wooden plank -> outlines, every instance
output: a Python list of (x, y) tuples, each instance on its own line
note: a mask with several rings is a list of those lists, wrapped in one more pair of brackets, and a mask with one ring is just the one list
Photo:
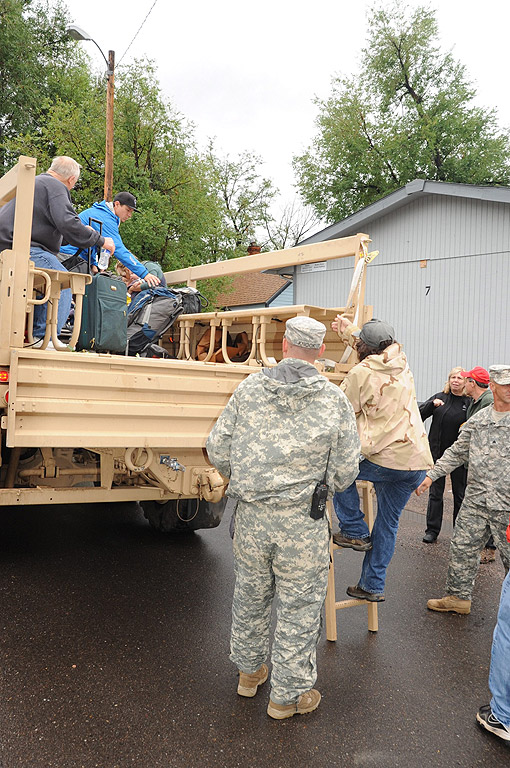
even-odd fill
[(353, 236), (326, 241), (322, 243), (299, 246), (292, 248), (233, 259), (176, 270), (165, 273), (165, 277), (168, 285), (183, 283), (194, 283), (198, 280), (276, 269), (354, 256), (358, 254), (362, 240), (369, 242), (368, 235), (361, 233)]
[[(336, 611), (352, 607), (356, 607), (366, 604), (368, 612), (368, 630), (372, 632), (378, 632), (378, 604), (367, 600), (362, 600), (355, 598), (344, 599), (340, 601), (336, 600), (335, 576), (334, 567), (334, 552), (343, 550), (330, 540), (330, 563), (328, 575), (328, 584), (325, 602), (326, 630), (326, 638), (334, 643), (337, 639), (337, 622)], [(365, 480), (357, 483), (358, 490), (361, 490), (361, 505), (369, 530), (372, 531), (374, 520), (373, 495), (373, 484)], [(333, 504), (328, 502), (328, 511), (331, 527)]]

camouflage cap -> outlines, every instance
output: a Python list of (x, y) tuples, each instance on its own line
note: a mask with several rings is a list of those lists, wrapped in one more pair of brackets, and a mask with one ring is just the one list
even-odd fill
[(502, 365), (496, 365), (490, 366), (489, 370), (489, 374), (490, 380), (497, 384), (505, 385), (510, 384), (510, 365)]
[(354, 333), (353, 335), (357, 336), (369, 347), (373, 349), (377, 349), (381, 343), (388, 340), (393, 342), (395, 338), (395, 332), (392, 326), (385, 322), (375, 318), (365, 323), (360, 331)]
[(285, 337), (290, 344), (303, 348), (316, 349), (321, 348), (326, 331), (326, 326), (322, 323), (306, 316), (299, 316), (289, 319), (286, 323), (286, 328)]

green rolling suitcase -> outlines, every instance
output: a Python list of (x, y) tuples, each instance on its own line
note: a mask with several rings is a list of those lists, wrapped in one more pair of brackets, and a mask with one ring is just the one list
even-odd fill
[(127, 305), (126, 301), (127, 289), (125, 283), (121, 280), (104, 273), (95, 274), (91, 284), (87, 285), (83, 301), (82, 322), (77, 346), (77, 350), (88, 350), (98, 352), (109, 352), (119, 354), (125, 354), (127, 343)]

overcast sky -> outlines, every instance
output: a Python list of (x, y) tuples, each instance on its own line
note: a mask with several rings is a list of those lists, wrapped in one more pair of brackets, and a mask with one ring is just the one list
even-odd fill
[[(65, 0), (74, 22), (87, 31), (105, 52), (115, 49), (117, 62), (127, 63), (144, 55), (156, 60), (163, 93), (181, 114), (195, 123), (197, 139), (204, 145), (208, 137), (215, 138), (219, 152), (233, 156), (245, 150), (257, 153), (265, 161), (261, 171), (280, 188), (284, 203), (294, 198), (292, 157), (308, 146), (314, 133), (314, 121), (317, 111), (313, 101), (314, 96), (327, 97), (333, 74), (350, 75), (356, 71), (367, 31), (366, 8), (372, 4), (359, 0), (316, 0), (305, 4), (295, 0), (259, 0), (249, 3), (238, 0), (201, 0), (171, 3), (167, 0), (158, 0), (131, 48), (124, 54), (155, 0), (140, 0), (136, 3), (108, 3), (103, 0)], [(437, 0), (429, 5), (437, 10), (442, 43), (464, 64), (479, 93), (479, 104), (498, 109), (501, 125), (510, 125), (509, 82), (509, 57), (505, 43), (510, 25), (510, 5), (497, 0)], [(92, 42), (83, 42), (85, 48), (99, 69), (103, 60)], [(411, 6), (423, 4), (415, 0), (408, 0)]]

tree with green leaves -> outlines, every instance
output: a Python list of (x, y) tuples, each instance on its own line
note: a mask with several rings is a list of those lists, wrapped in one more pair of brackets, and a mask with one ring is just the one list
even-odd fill
[(227, 258), (246, 254), (246, 248), (250, 242), (256, 238), (257, 228), (263, 227), (270, 216), (269, 208), (277, 192), (270, 180), (261, 176), (259, 169), (261, 162), (259, 157), (249, 152), (244, 152), (234, 159), (228, 156), (221, 158), (216, 156), (212, 143), (207, 154), (210, 170), (211, 185), (220, 200), (226, 229), (222, 232), (223, 240), (216, 243), (218, 254), (222, 251)]
[(0, 169), (6, 170), (16, 159), (16, 140), (19, 135), (31, 134), (36, 138), (52, 104), (59, 99), (75, 99), (84, 82), (89, 83), (85, 55), (66, 35), (66, 28), (69, 22), (68, 11), (60, 0), (1, 0), (0, 5)]
[(508, 185), (510, 181), (509, 134), (498, 127), (496, 110), (487, 110), (474, 104), (476, 91), (468, 79), (465, 67), (448, 52), (440, 50), (436, 13), (425, 6), (411, 10), (399, 0), (384, 8), (374, 7), (368, 13), (368, 40), (362, 53), (360, 73), (350, 77), (334, 77), (330, 98), (316, 101), (319, 111), (316, 123), (318, 129), (311, 148), (293, 160), (300, 191), (305, 201), (313, 206), (319, 216), (330, 222), (347, 216), (416, 178), (462, 183)]
[[(192, 127), (163, 99), (153, 63), (145, 59), (117, 69), (115, 98), (114, 191), (129, 190), (137, 196), (140, 212), (122, 227), (122, 237), (127, 246), (141, 259), (157, 260), (167, 270), (214, 260), (209, 241), (212, 233), (225, 228), (220, 200), (211, 190), (209, 161), (201, 156), (194, 142)], [(91, 76), (88, 84), (75, 100), (56, 99), (49, 110), (39, 132), (17, 137), (16, 144), (23, 152), (36, 156), (44, 170), (54, 154), (68, 154), (82, 165), (81, 180), (73, 192), (73, 199), (78, 210), (102, 199), (105, 155), (104, 133), (106, 100), (104, 76), (96, 80)]]
[[(157, 261), (167, 270), (243, 255), (256, 230), (269, 218), (269, 205), (275, 193), (270, 181), (262, 177), (259, 171), (259, 159), (247, 152), (235, 159), (216, 157), (212, 149), (202, 153), (196, 146), (193, 128), (162, 95), (153, 61), (141, 60), (116, 69), (114, 124), (114, 192), (128, 190), (136, 194), (140, 212), (122, 227), (122, 239), (137, 257)], [(106, 79), (104, 72), (96, 76), (82, 47), (67, 37), (65, 32), (69, 19), (61, 0), (0, 0), (0, 163), (9, 168), (21, 153), (37, 157), (39, 172), (46, 170), (55, 155), (70, 155), (82, 165), (80, 181), (73, 191), (73, 201), (78, 211), (102, 199), (105, 156)]]

